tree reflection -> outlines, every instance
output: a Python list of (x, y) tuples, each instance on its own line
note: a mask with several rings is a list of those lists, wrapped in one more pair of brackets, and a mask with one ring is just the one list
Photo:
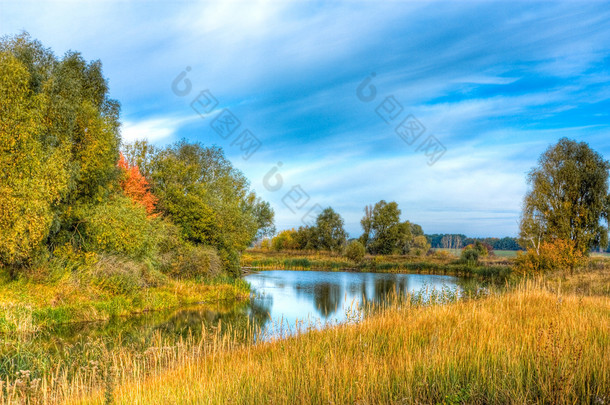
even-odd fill
[(341, 302), (342, 296), (342, 290), (340, 284), (330, 283), (320, 283), (315, 285), (314, 290), (314, 302), (316, 310), (322, 317), (327, 318), (336, 312)]

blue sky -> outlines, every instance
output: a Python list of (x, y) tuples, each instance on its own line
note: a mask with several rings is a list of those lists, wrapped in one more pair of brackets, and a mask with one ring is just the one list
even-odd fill
[[(344, 218), (350, 235), (359, 236), (363, 207), (383, 199), (398, 201), (403, 218), (421, 224), (427, 233), (457, 232), (475, 236), (516, 236), (522, 199), (527, 188), (526, 175), (544, 149), (563, 136), (584, 141), (610, 159), (610, 4), (602, 2), (456, 2), (360, 1), (344, 2), (230, 1), (214, 2), (114, 1), (0, 2), (0, 34), (7, 35), (25, 30), (60, 55), (70, 49), (80, 51), (86, 59), (102, 59), (113, 97), (122, 102), (123, 138), (129, 140), (145, 137), (159, 146), (182, 138), (223, 147), (233, 163), (249, 177), (254, 190), (275, 207), (277, 228), (298, 227), (311, 208), (333, 206)], [(396, 124), (413, 114), (426, 130), (411, 146), (395, 133)], [(242, 125), (225, 140), (209, 125), (224, 108), (232, 112)], [(261, 143), (260, 148), (246, 161), (235, 139), (247, 128)], [(191, 108), (191, 102), (206, 88), (219, 103), (203, 118)], [(431, 166), (420, 144), (433, 135), (447, 151)], [(374, 72), (375, 99), (365, 103), (356, 96), (358, 85)], [(192, 91), (182, 97), (173, 92), (171, 84), (186, 68)], [(403, 108), (389, 125), (377, 114), (378, 105), (389, 111), (388, 96)], [(263, 179), (280, 161), (281, 187), (274, 191)]]

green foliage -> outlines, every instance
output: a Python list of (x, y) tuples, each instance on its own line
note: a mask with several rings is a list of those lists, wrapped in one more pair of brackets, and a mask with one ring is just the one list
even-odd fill
[(45, 152), (41, 138), (43, 130), (43, 118), (41, 112), (43, 98), (34, 94), (29, 87), (30, 77), (26, 67), (10, 53), (2, 51), (0, 55), (0, 98), (2, 102), (0, 108), (0, 238), (0, 263), (14, 269), (31, 263), (35, 253), (42, 248), (42, 243), (49, 233), (53, 218), (53, 204), (57, 202), (65, 182), (55, 176), (55, 162)]
[(477, 252), (479, 258), (480, 257), (487, 257), (493, 252), (491, 247), (487, 244), (478, 240), (477, 239), (474, 243), (469, 245), (464, 248), (464, 250), (473, 250)]
[(400, 216), (401, 212), (396, 202), (388, 203), (381, 199), (374, 207), (370, 206), (365, 207), (365, 215), (361, 221), (364, 232), (360, 239), (363, 244), (371, 254), (404, 254), (413, 253), (419, 255), (426, 253), (429, 249), (429, 245), (427, 240), (424, 242), (422, 238), (417, 239), (417, 245), (414, 244), (416, 237), (425, 237), (421, 226), (408, 222), (400, 222)]
[(294, 236), (295, 243), (296, 249), (301, 250), (314, 250), (318, 249), (318, 240), (317, 235), (316, 228), (311, 226), (300, 226)]
[(153, 224), (147, 218), (146, 210), (140, 205), (125, 197), (116, 197), (108, 201), (92, 207), (86, 215), (87, 220), (83, 227), (87, 239), (86, 246), (88, 250), (126, 256), (135, 259), (140, 259), (153, 256), (155, 245)]
[(222, 263), (215, 248), (208, 246), (200, 246), (187, 243), (182, 245), (176, 255), (173, 256), (174, 261), (168, 266), (169, 274), (178, 278), (198, 278), (203, 279), (217, 277), (222, 273)]
[[(276, 232), (276, 228), (274, 224), (274, 212), (269, 203), (269, 202), (264, 201), (257, 197), (252, 204), (252, 211), (257, 223), (257, 233), (255, 237), (256, 240), (261, 240), (267, 237), (271, 237)], [(254, 198), (254, 194), (251, 194), (250, 199)]]
[(411, 250), (415, 255), (420, 256), (424, 255), (429, 251), (431, 246), (427, 238), (423, 235), (418, 235), (413, 238), (412, 246)]
[(299, 249), (296, 241), (296, 237), (297, 231), (291, 229), (289, 230), (285, 230), (280, 232), (279, 234), (272, 238), (271, 243), (271, 248), (276, 251)]
[(341, 250), (345, 244), (347, 239), (347, 234), (344, 229), (344, 222), (340, 215), (331, 208), (329, 206), (320, 213), (316, 220), (316, 227), (315, 232), (317, 239), (317, 245), (318, 249), (336, 252)]
[(608, 183), (610, 164), (598, 153), (594, 151), (584, 142), (580, 143), (563, 138), (555, 145), (550, 147), (540, 158), (538, 166), (530, 171), (528, 180), (532, 188), (525, 197), (520, 236), (522, 245), (538, 251), (542, 242), (550, 242), (557, 239), (573, 242), (576, 250), (587, 254), (594, 247), (605, 247), (608, 243), (608, 222), (610, 214), (610, 197), (608, 193)]
[(366, 252), (364, 245), (358, 241), (354, 240), (349, 243), (346, 248), (345, 252), (345, 256), (356, 263), (360, 263), (364, 257)]
[(262, 201), (249, 191), (249, 182), (240, 171), (233, 167), (223, 154), (222, 149), (205, 147), (197, 143), (192, 144), (183, 141), (159, 150), (152, 150), (153, 156), (139, 156), (149, 167), (152, 191), (158, 198), (158, 209), (180, 227), (184, 240), (197, 245), (208, 245), (216, 248), (224, 266), (235, 274), (239, 272), (239, 254), (254, 241), (257, 236), (264, 236), (273, 230), (273, 212), (268, 204)]
[(292, 229), (282, 231), (272, 239), (271, 246), (275, 251), (288, 250), (320, 250), (338, 252), (344, 248), (347, 238), (347, 234), (344, 228), (344, 222), (340, 215), (331, 208), (327, 207), (316, 219), (316, 226), (300, 226), (298, 230)]
[(466, 264), (470, 266), (474, 266), (478, 264), (479, 259), (480, 255), (480, 251), (473, 247), (467, 247), (462, 251), (461, 256), (461, 261)]
[(47, 49), (26, 34), (19, 36), (0, 40), (0, 90), (2, 101), (2, 113), (0, 119), (0, 190), (3, 197), (0, 202), (1, 224), (3, 245), (0, 249), (0, 262), (15, 269), (30, 264), (38, 251), (60, 246), (67, 242), (82, 242), (82, 238), (75, 237), (77, 225), (83, 222), (83, 215), (91, 206), (101, 202), (112, 193), (118, 171), (115, 165), (118, 155), (118, 103), (107, 98), (108, 90), (99, 61), (86, 63), (78, 53), (69, 53), (60, 61)]

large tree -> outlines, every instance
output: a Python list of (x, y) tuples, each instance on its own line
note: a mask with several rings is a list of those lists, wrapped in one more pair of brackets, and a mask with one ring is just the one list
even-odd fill
[(87, 221), (86, 214), (91, 207), (106, 200), (116, 189), (119, 171), (116, 166), (119, 141), (119, 103), (108, 98), (108, 88), (99, 61), (87, 62), (77, 53), (70, 52), (60, 59), (26, 34), (0, 39), (0, 90), (2, 102), (0, 117), (0, 191), (0, 224), (1, 232), (0, 263), (15, 269), (31, 262), (37, 251), (41, 252), (69, 242), (81, 246), (84, 242), (78, 226)]
[(588, 253), (593, 247), (605, 247), (608, 242), (608, 225), (610, 202), (608, 186), (610, 164), (598, 153), (591, 149), (587, 143), (580, 143), (564, 138), (555, 145), (550, 147), (540, 158), (537, 167), (533, 168), (529, 174), (528, 179), (531, 189), (525, 196), (520, 227), (520, 238), (522, 246), (539, 250), (541, 243), (559, 239), (571, 242), (578, 251)]
[(273, 231), (273, 212), (269, 205), (258, 198), (249, 189), (250, 184), (243, 174), (230, 163), (221, 149), (214, 147), (205, 147), (200, 144), (182, 141), (160, 150), (156, 150), (150, 160), (150, 180), (153, 192), (159, 199), (157, 208), (181, 228), (185, 239), (196, 244), (209, 245), (216, 247), (226, 267), (236, 272), (239, 264), (239, 254), (258, 236), (264, 235)]

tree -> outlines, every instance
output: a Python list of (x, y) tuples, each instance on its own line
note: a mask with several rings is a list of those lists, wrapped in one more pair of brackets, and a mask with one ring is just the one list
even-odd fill
[(401, 212), (396, 202), (387, 203), (383, 200), (376, 203), (374, 207), (368, 206), (365, 209), (365, 215), (361, 221), (364, 232), (360, 240), (370, 253), (375, 254), (408, 254), (413, 248), (414, 237), (421, 236), (425, 238), (421, 226), (413, 224), (408, 221), (400, 222), (400, 216)]
[(150, 181), (152, 175), (151, 168), (153, 155), (155, 156), (157, 149), (146, 140), (135, 140), (133, 143), (123, 145), (123, 154), (125, 157), (132, 165), (137, 166), (140, 172), (146, 179)]
[(140, 204), (146, 211), (149, 216), (153, 214), (158, 199), (150, 192), (150, 187), (148, 182), (140, 172), (138, 167), (130, 165), (125, 156), (121, 153), (118, 166), (122, 171), (122, 177), (120, 183), (122, 189), (125, 195), (131, 198), (133, 202)]
[(295, 237), (296, 249), (301, 250), (314, 250), (318, 249), (317, 231), (316, 227), (306, 226), (302, 226), (298, 228), (298, 229), (294, 237)]
[(421, 256), (427, 254), (430, 249), (431, 245), (426, 237), (422, 235), (418, 235), (413, 238), (412, 246), (412, 250), (415, 255)]
[(283, 230), (271, 240), (271, 246), (273, 250), (278, 251), (289, 250), (293, 250), (297, 249), (297, 244), (295, 238), (296, 232), (293, 228), (288, 230)]
[(57, 175), (58, 169), (54, 156), (45, 150), (41, 137), (44, 131), (44, 122), (41, 112), (42, 106), (45, 101), (43, 97), (32, 92), (30, 86), (31, 77), (26, 67), (10, 53), (2, 51), (0, 57), (0, 128), (0, 263), (9, 267), (13, 273), (17, 268), (30, 263), (36, 252), (42, 250), (42, 244), (51, 229), (53, 217), (53, 205), (59, 200), (61, 192), (66, 186), (65, 179)]
[[(21, 147), (27, 143), (27, 159), (30, 169), (23, 169), (21, 176), (32, 182), (28, 187), (33, 192), (29, 199), (37, 204), (37, 216), (42, 215), (43, 206), (51, 212), (50, 223), (46, 212), (44, 222), (40, 219), (33, 221), (29, 233), (37, 239), (42, 235), (49, 251), (68, 242), (78, 247), (85, 241), (76, 230), (91, 207), (106, 200), (116, 189), (119, 170), (116, 166), (120, 136), (119, 131), (119, 103), (108, 97), (107, 82), (102, 73), (101, 61), (86, 62), (77, 52), (69, 52), (61, 59), (57, 59), (52, 52), (25, 34), (3, 39), (0, 44), (4, 66), (11, 59), (20, 65), (24, 76), (20, 78), (11, 76), (10, 69), (2, 71), (2, 81), (19, 87), (19, 92), (2, 96), (3, 116), (14, 121), (27, 112), (31, 113), (27, 130), (21, 129), (23, 136), (17, 137), (10, 131), (19, 129), (14, 125), (2, 125), (1, 134), (19, 141), (14, 146)], [(36, 191), (40, 186), (44, 191), (50, 199), (43, 203), (36, 195)], [(4, 185), (12, 190), (6, 194), (19, 193), (19, 185), (8, 182)], [(19, 156), (15, 153), (15, 166), (11, 167), (14, 174), (18, 173)], [(39, 180), (36, 173), (41, 170), (44, 178)]]
[(317, 247), (320, 249), (336, 252), (341, 250), (345, 244), (347, 239), (347, 234), (344, 228), (344, 222), (340, 215), (334, 211), (330, 206), (320, 213), (316, 220), (316, 225)]
[(254, 241), (260, 230), (272, 225), (272, 211), (269, 206), (259, 200), (249, 189), (249, 183), (245, 176), (228, 161), (221, 149), (214, 147), (205, 147), (198, 143), (189, 143), (183, 140), (156, 152), (150, 159), (151, 184), (153, 193), (159, 198), (158, 209), (180, 227), (186, 240), (195, 244), (210, 245), (216, 248), (225, 266), (236, 274), (239, 266), (239, 254)]
[(572, 242), (575, 249), (585, 254), (595, 247), (605, 247), (608, 243), (608, 224), (610, 209), (610, 197), (608, 193), (608, 184), (610, 163), (586, 144), (563, 138), (556, 145), (549, 147), (539, 160), (538, 165), (529, 174), (528, 179), (531, 189), (525, 197), (520, 227), (520, 241), (522, 246), (534, 249), (539, 255), (542, 242), (552, 242), (559, 239)]
[(256, 240), (261, 240), (267, 237), (271, 237), (277, 231), (274, 222), (274, 212), (269, 203), (263, 200), (251, 193), (250, 198), (255, 200), (251, 204), (252, 208), (252, 212), (256, 219), (258, 232), (255, 237)]
[(87, 219), (81, 229), (87, 238), (85, 245), (87, 250), (127, 256), (136, 259), (150, 257), (154, 252), (154, 232), (153, 225), (147, 217), (146, 209), (141, 205), (124, 196), (118, 196), (103, 203), (91, 207), (87, 215)]

